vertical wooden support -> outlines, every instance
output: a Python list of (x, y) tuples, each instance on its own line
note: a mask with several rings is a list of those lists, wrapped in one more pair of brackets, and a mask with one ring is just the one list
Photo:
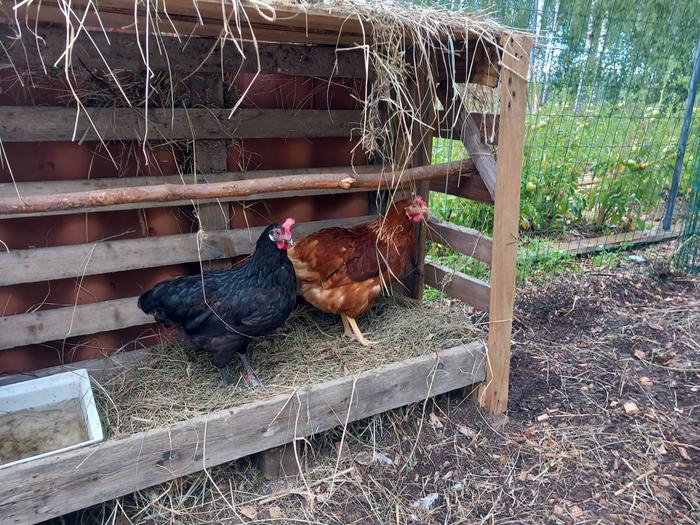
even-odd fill
[[(196, 140), (194, 149), (195, 153), (195, 171), (202, 174), (224, 172), (227, 168), (227, 145), (225, 140)], [(202, 105), (209, 107), (223, 107), (224, 101), (224, 88), (222, 80), (219, 74), (203, 74), (189, 81), (191, 93), (190, 98), (193, 106)], [(200, 228), (206, 231), (227, 229), (229, 225), (230, 211), (228, 203), (217, 203), (198, 204), (196, 210), (199, 221)], [(229, 268), (231, 263), (230, 259), (217, 260), (204, 263), (204, 270)], [(226, 246), (227, 251), (233, 254), (233, 246)], [(196, 128), (194, 132), (196, 138)]]
[[(424, 266), (427, 246), (427, 237), (426, 226), (422, 221), (418, 226), (418, 230), (416, 238), (416, 268), (412, 284), (412, 295), (415, 299), (422, 300), (425, 284)], [(416, 124), (414, 125), (413, 142), (417, 147), (412, 156), (412, 167), (431, 164), (432, 158), (433, 133), (430, 126)], [(435, 121), (436, 114), (435, 101), (435, 92), (429, 84), (426, 76), (420, 70), (415, 97), (419, 101), (420, 115), (420, 121), (424, 123), (431, 123)], [(429, 180), (417, 183), (416, 192), (429, 202), (430, 184)]]
[[(428, 125), (422, 125), (417, 121), (413, 121), (411, 128), (411, 138), (410, 142), (397, 136), (397, 164), (409, 167), (416, 167), (430, 164), (432, 159), (432, 151), (433, 129)], [(417, 227), (416, 246), (414, 260), (407, 270), (407, 276), (402, 281), (404, 292), (416, 299), (421, 300), (423, 296), (424, 284), (424, 264), (427, 243), (426, 226), (421, 222)], [(435, 93), (429, 84), (427, 76), (422, 69), (418, 69), (416, 73), (417, 77), (410, 87), (411, 101), (418, 110), (420, 122), (425, 123), (431, 123), (435, 121)], [(429, 202), (430, 181), (418, 182), (414, 191)]]
[(523, 37), (516, 38), (510, 37), (504, 44), (499, 92), (500, 100), (500, 123), (497, 161), (490, 299), (487, 378), (479, 393), (480, 404), (493, 413), (500, 414), (507, 410), (510, 358), (510, 347), (516, 272), (516, 262), (518, 243), (519, 214), (522, 156), (524, 147), (525, 117), (527, 98), (527, 79), (531, 41)]
[(298, 475), (302, 472), (299, 467), (304, 468), (303, 448), (297, 440), (287, 444), (260, 452), (256, 456), (257, 465), (266, 480), (275, 480), (282, 477)]

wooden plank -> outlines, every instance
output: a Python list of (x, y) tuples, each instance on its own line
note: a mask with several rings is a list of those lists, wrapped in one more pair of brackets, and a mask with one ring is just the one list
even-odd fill
[[(154, 70), (166, 70), (170, 68), (177, 71), (205, 73), (220, 73), (226, 71), (256, 73), (259, 67), (261, 72), (327, 78), (365, 78), (366, 73), (364, 52), (360, 49), (337, 50), (335, 46), (317, 46), (258, 42), (257, 54), (253, 42), (245, 42), (241, 45), (247, 60), (228, 43), (228, 52), (221, 53), (220, 42), (217, 38), (193, 38), (180, 41), (175, 37), (162, 36), (162, 49), (154, 45), (148, 58), (150, 68)], [(84, 31), (78, 36), (72, 50), (72, 60), (75, 65), (82, 63), (90, 69), (105, 69), (105, 60), (111, 69), (141, 70), (145, 67), (141, 52), (138, 47), (137, 34), (110, 32), (108, 44), (102, 32), (90, 31), (89, 36), (99, 46), (100, 54), (96, 53), (95, 46)], [(36, 37), (31, 32), (24, 32), (21, 39), (17, 39), (15, 29), (8, 25), (0, 25), (0, 38), (5, 46), (9, 57), (16, 66), (41, 67), (43, 63), (53, 65), (60, 57), (65, 47), (65, 29), (52, 27), (36, 27)]]
[[(470, 112), (469, 117), (475, 122), (479, 132), (480, 140), (486, 144), (493, 145), (497, 145), (498, 141), (499, 120), (498, 116), (490, 113), (484, 114), (485, 113)], [(448, 140), (460, 140), (461, 130), (454, 126), (454, 119), (451, 115), (452, 112), (440, 111), (438, 117), (437, 122), (434, 126), (434, 136)]]
[[(422, 125), (418, 122), (427, 123), (434, 122), (436, 115), (434, 93), (427, 79), (427, 72), (420, 70), (416, 72), (419, 76), (412, 90), (412, 98), (416, 101), (415, 105), (419, 111), (419, 121), (413, 123), (413, 135), (412, 142), (416, 149), (413, 153), (411, 161), (411, 167), (427, 165), (431, 164), (433, 137), (432, 128), (428, 125)], [(427, 239), (426, 226), (424, 222), (420, 222), (417, 226), (415, 257), (413, 264), (412, 291), (411, 296), (418, 300), (422, 300), (425, 286), (424, 266), (427, 247)], [(421, 181), (416, 186), (416, 193), (424, 198), (429, 203), (430, 181)]]
[[(331, 45), (340, 44), (363, 44), (367, 39), (363, 35), (347, 32), (339, 34), (337, 30), (316, 30), (271, 23), (260, 23), (252, 24), (252, 30), (243, 22), (239, 37), (237, 29), (233, 27), (236, 39), (264, 41), (270, 42)], [(151, 20), (159, 25), (165, 34), (177, 34), (184, 40), (193, 37), (206, 37), (217, 38), (223, 35), (222, 7), (227, 10), (226, 19), (229, 15), (228, 10), (232, 4), (219, 4), (219, 15), (214, 17), (198, 16), (192, 3), (189, 12), (175, 13), (167, 13), (159, 12), (157, 17), (152, 5)], [(75, 19), (94, 31), (102, 25), (109, 28), (134, 28), (143, 33), (148, 25), (142, 9), (135, 16), (133, 3), (123, 1), (121, 5), (109, 6), (100, 1), (99, 18), (94, 14), (94, 7), (86, 13), (79, 5), (71, 5), (71, 9), (76, 15)], [(15, 10), (17, 19), (29, 21), (25, 31), (34, 27), (37, 21), (46, 23), (65, 24), (65, 16), (55, 0), (45, 0), (39, 5), (33, 2), (23, 4)], [(230, 37), (227, 44), (233, 48)]]
[[(261, 72), (327, 78), (374, 78), (372, 68), (366, 68), (364, 51), (356, 46), (336, 47), (336, 41), (324, 45), (282, 44), (258, 41), (257, 53), (253, 42), (240, 42), (246, 59), (236, 51), (222, 53), (219, 38), (197, 37), (179, 40), (173, 36), (161, 35), (160, 46), (153, 46), (148, 57), (150, 69), (206, 73), (219, 73), (223, 71), (237, 71), (251, 73)], [(141, 70), (145, 67), (142, 52), (145, 46), (138, 47), (137, 33), (111, 32), (107, 43), (102, 32), (83, 30), (74, 43), (71, 58), (74, 65), (82, 63), (90, 69), (104, 69), (107, 63), (111, 69)], [(24, 31), (20, 39), (16, 38), (16, 31), (12, 26), (1, 24), (0, 37), (13, 64), (19, 68), (43, 68), (43, 64), (54, 65), (63, 53), (66, 38), (65, 30), (53, 27), (31, 27), (31, 31)], [(487, 52), (479, 45), (477, 51), (471, 54), (465, 49), (455, 48), (454, 60), (446, 56), (438, 60), (434, 76), (438, 79), (451, 78), (494, 87), (498, 79), (498, 71)], [(100, 53), (95, 50), (95, 44), (99, 45)], [(453, 62), (456, 70), (450, 71)]]
[[(350, 137), (358, 132), (362, 112), (355, 110), (329, 110), (239, 109), (229, 119), (230, 109), (201, 108), (181, 109), (152, 109), (148, 112), (148, 133), (150, 139), (179, 140), (204, 139), (321, 137)], [(0, 106), (0, 134), (4, 142), (71, 141), (75, 135), (76, 140), (140, 140), (144, 137), (145, 127), (143, 110), (131, 108), (88, 108), (89, 119), (82, 111), (76, 125), (76, 109), (63, 107), (42, 107)]]
[(344, 424), (389, 410), (479, 382), (484, 378), (484, 342), (476, 342), (388, 365), (361, 373), (298, 389), (291, 396), (286, 394), (201, 416), (166, 427), (24, 463), (3, 471), (0, 481), (0, 513), (5, 524), (32, 524), (227, 462)]
[[(322, 44), (346, 43), (364, 45), (373, 42), (373, 21), (355, 10), (340, 7), (298, 6), (277, 2), (262, 6), (252, 1), (244, 0), (234, 5), (217, 3), (217, 1), (198, 0), (196, 4), (181, 0), (169, 0), (150, 7), (150, 18), (166, 33), (178, 32), (184, 37), (190, 35), (223, 36), (223, 19), (231, 20), (232, 30), (239, 39), (233, 16), (235, 8), (242, 21), (240, 29), (243, 39), (251, 40), (254, 35), (258, 41), (291, 42)], [(145, 21), (145, 8), (140, 4), (135, 8), (132, 3), (121, 0), (101, 0), (99, 4), (99, 18), (94, 14), (95, 5), (84, 0), (72, 0), (71, 9), (86, 27), (135, 27), (139, 32), (151, 27)], [(55, 0), (45, 0), (38, 6), (32, 2), (19, 5), (15, 13), (18, 20), (50, 22), (65, 22), (65, 16), (61, 18), (60, 4)], [(439, 35), (435, 39), (450, 42), (472, 39), (484, 42), (483, 35), (466, 29), (464, 23), (457, 22), (445, 30), (445, 34)], [(270, 17), (274, 14), (274, 22)]]
[(425, 268), (425, 276), (426, 284), (441, 291), (449, 296), (460, 300), (482, 311), (489, 312), (489, 296), (490, 288), (489, 284), (460, 272), (451, 270), (451, 269), (437, 263), (426, 263)]
[[(308, 169), (267, 170), (217, 173), (219, 174), (171, 175), (152, 177), (127, 177), (95, 179), (42, 181), (19, 183), (0, 183), (0, 199), (17, 197), (18, 192), (22, 197), (73, 193), (123, 187), (138, 187), (165, 184), (191, 184), (216, 183), (237, 180), (242, 180), (313, 173), (320, 174), (331, 174), (348, 173), (348, 166), (343, 167)], [(368, 191), (363, 188), (352, 188), (350, 189), (299, 190), (237, 197), (224, 197), (217, 199), (205, 199), (198, 201), (203, 203), (259, 200), (299, 196), (307, 196)], [(85, 208), (82, 212), (107, 211), (161, 207), (163, 203), (127, 203), (95, 208)], [(54, 215), (76, 213), (71, 210), (48, 212), (3, 214), (2, 219), (18, 218), (31, 216)], [(381, 166), (356, 166), (351, 169), (359, 174), (380, 173)], [(170, 202), (169, 206), (191, 206), (191, 199)]]
[[(257, 53), (253, 42), (239, 42), (246, 58), (236, 51), (222, 52), (219, 38), (196, 37), (181, 39), (166, 35), (160, 35), (160, 46), (151, 47), (148, 62), (150, 69), (205, 73), (219, 73), (223, 71), (236, 71), (251, 73), (261, 72), (327, 78), (374, 78), (374, 70), (366, 67), (364, 49), (352, 46), (337, 47), (335, 41), (325, 45), (284, 44), (257, 41)], [(72, 50), (72, 63), (76, 66), (81, 63), (91, 69), (105, 69), (107, 63), (111, 69), (139, 70), (145, 67), (143, 57), (144, 45), (139, 49), (136, 33), (110, 32), (108, 43), (103, 32), (83, 30), (77, 37)], [(20, 69), (26, 67), (41, 68), (44, 64), (53, 65), (62, 55), (65, 45), (65, 29), (55, 27), (31, 27), (31, 31), (24, 31), (18, 40), (14, 26), (1, 24), (0, 37), (13, 64)], [(474, 53), (461, 48), (456, 42), (454, 56), (436, 60), (438, 66), (434, 76), (438, 79), (452, 78), (495, 87), (498, 78), (496, 65), (482, 45), (477, 44)], [(230, 41), (224, 49), (233, 50)], [(99, 45), (100, 54), (96, 52), (95, 45)], [(449, 71), (454, 63), (455, 71)]]
[[(101, 274), (194, 262), (216, 260), (251, 253), (258, 237), (265, 227), (255, 227), (221, 231), (211, 231), (203, 239), (195, 233), (98, 242), (94, 243), (0, 252), (0, 267), (4, 268), (0, 275), (0, 286)], [(295, 225), (293, 234), (298, 237), (329, 226), (350, 226), (376, 218), (371, 215), (358, 217), (308, 222)]]
[(628, 244), (649, 244), (677, 238), (682, 234), (682, 227), (677, 226), (667, 232), (658, 227), (642, 231), (627, 232), (582, 239), (573, 239), (569, 241), (563, 241), (550, 245), (547, 249), (547, 253), (558, 252), (562, 252), (572, 255), (581, 255), (610, 250), (614, 250)]
[(527, 82), (531, 41), (525, 37), (509, 38), (504, 44), (502, 76), (500, 83), (500, 110), (499, 149), (496, 179), (496, 200), (494, 212), (493, 249), (489, 319), (489, 364), (487, 382), (480, 388), (479, 402), (492, 413), (500, 414), (507, 410), (509, 378), (512, 317), (515, 289), (517, 250), (518, 246), (521, 170), (525, 131), (525, 116), (527, 101)]
[(492, 240), (488, 237), (476, 230), (431, 217), (428, 221), (428, 238), (432, 241), (441, 244), (461, 253), (477, 259), (490, 265), (492, 254)]
[(490, 147), (481, 140), (482, 133), (477, 122), (466, 110), (463, 102), (460, 96), (451, 86), (441, 85), (438, 90), (441, 101), (453, 118), (453, 126), (475, 166), (490, 194), (494, 199), (496, 188), (496, 163)]
[(466, 198), (480, 202), (491, 204), (493, 203), (492, 197), (481, 178), (474, 170), (470, 170), (468, 165), (461, 176), (454, 176), (443, 179), (435, 179), (430, 182), (430, 191), (445, 193), (459, 197)]
[(44, 310), (31, 313), (0, 317), (0, 332), (3, 336), (0, 340), (0, 350), (49, 341), (60, 340), (70, 337), (91, 334), (145, 324), (153, 323), (153, 317), (142, 312), (137, 306), (137, 297), (127, 298), (88, 304)]

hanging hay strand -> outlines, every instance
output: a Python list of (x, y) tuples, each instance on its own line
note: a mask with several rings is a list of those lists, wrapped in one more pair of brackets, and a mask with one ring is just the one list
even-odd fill
[[(251, 389), (242, 379), (235, 385), (224, 387), (215, 367), (211, 364), (207, 355), (199, 353), (182, 342), (167, 342), (156, 348), (139, 367), (125, 371), (99, 384), (95, 389), (104, 424), (110, 437), (122, 437), (132, 433), (151, 429), (282, 393), (291, 393), (299, 387), (357, 373), (405, 359), (442, 350), (472, 341), (484, 334), (471, 323), (466, 314), (453, 307), (434, 303), (423, 304), (401, 297), (381, 300), (359, 320), (380, 344), (376, 347), (368, 349), (341, 337), (341, 326), (337, 316), (325, 314), (311, 307), (303, 307), (294, 312), (285, 325), (273, 336), (256, 340), (249, 346), (252, 363), (264, 384), (263, 388)], [(234, 360), (230, 367), (237, 374), (238, 361)]]

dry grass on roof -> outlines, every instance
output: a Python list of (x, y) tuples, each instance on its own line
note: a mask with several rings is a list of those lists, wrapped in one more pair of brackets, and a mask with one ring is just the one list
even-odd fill
[[(421, 144), (412, 142), (417, 126), (433, 125), (421, 111), (421, 102), (436, 99), (434, 69), (437, 60), (444, 62), (440, 67), (449, 70), (468, 60), (467, 53), (457, 54), (463, 47), (464, 35), (472, 38), (471, 50), (480, 45), (499, 49), (501, 35), (515, 33), (490, 17), (487, 11), (470, 12), (442, 7), (413, 6), (403, 3), (372, 1), (292, 2), (236, 0), (222, 2), (197, 0), (190, 4), (169, 5), (167, 13), (163, 4), (151, 6), (147, 17), (154, 36), (149, 39), (134, 36), (146, 69), (150, 69), (149, 56), (169, 55), (163, 39), (177, 37), (182, 48), (186, 47), (190, 34), (181, 34), (171, 16), (175, 13), (195, 16), (202, 22), (194, 28), (213, 25), (219, 42), (201, 62), (221, 52), (240, 54), (249, 62), (258, 63), (257, 43), (269, 39), (268, 31), (293, 24), (298, 32), (301, 16), (311, 28), (315, 14), (333, 18), (323, 20), (328, 27), (337, 27), (340, 36), (349, 33), (355, 35), (349, 43), (338, 43), (339, 53), (349, 49), (362, 49), (366, 69), (372, 85), (362, 101), (363, 113), (358, 125), (362, 138), (361, 146), (365, 152), (379, 154), (386, 164), (407, 165), (411, 156), (402, 153), (417, 151)], [(138, 25), (123, 26), (109, 25), (111, 11), (92, 4), (90, 13), (99, 24), (91, 29), (94, 35), (88, 37), (82, 11), (71, 5), (65, 5), (65, 20), (56, 24), (65, 26), (67, 35), (64, 51), (55, 63), (47, 62), (44, 66), (65, 78), (67, 95), (74, 99), (75, 110), (83, 114), (95, 99), (106, 95), (79, 89), (76, 74), (85, 73), (75, 50), (78, 46), (102, 56), (111, 29), (132, 29)], [(137, 107), (180, 107), (172, 88), (182, 73), (185, 80), (198, 73), (199, 65), (178, 74), (178, 56), (168, 56), (168, 70), (155, 72), (146, 89), (135, 86), (105, 55), (104, 69), (98, 82), (109, 87), (108, 97), (113, 103)], [(33, 54), (39, 41), (32, 34), (35, 21), (50, 18), (48, 12), (42, 19), (42, 10), (54, 8), (34, 0), (19, 3), (18, 15), (27, 10), (26, 18), (17, 17), (22, 39), (12, 45), (23, 45)], [(232, 115), (250, 90), (254, 88), (254, 83), (229, 104)], [(423, 86), (415, 86), (416, 71), (422, 71), (426, 81)], [(254, 42), (256, 52), (244, 54), (243, 42)], [(395, 146), (397, 136), (407, 137), (399, 152)], [(142, 29), (144, 25), (145, 6), (138, 5)], [(11, 64), (15, 71), (22, 70), (22, 64)], [(104, 32), (104, 38), (97, 38), (96, 32)], [(157, 76), (171, 78), (165, 82)], [(327, 80), (335, 73), (329, 70)]]

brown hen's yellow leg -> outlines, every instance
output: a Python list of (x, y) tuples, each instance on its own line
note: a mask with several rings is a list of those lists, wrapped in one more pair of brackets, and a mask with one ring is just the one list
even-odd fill
[(349, 338), (351, 339), (355, 339), (355, 335), (352, 330), (349, 324), (348, 319), (346, 315), (342, 313), (340, 313), (341, 318), (344, 328), (344, 336)]
[(367, 340), (362, 333), (359, 328), (355, 320), (348, 316), (347, 320), (354, 334), (354, 339), (358, 341), (362, 346), (368, 347), (377, 345), (378, 343), (373, 341)]

